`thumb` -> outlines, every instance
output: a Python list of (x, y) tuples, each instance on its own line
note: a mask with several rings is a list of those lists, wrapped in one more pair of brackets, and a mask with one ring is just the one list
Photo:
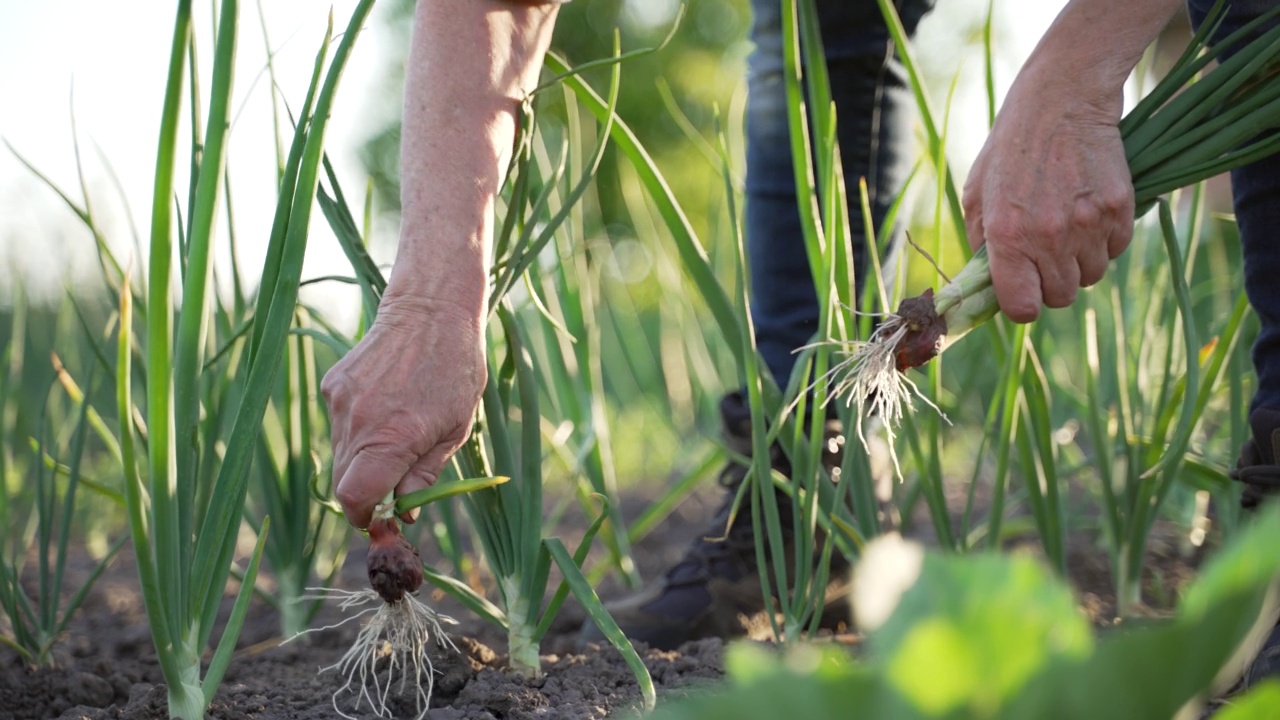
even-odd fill
[(992, 283), (1000, 309), (1010, 320), (1020, 323), (1031, 322), (1039, 316), (1043, 302), (1043, 293), (1040, 272), (1037, 265), (1028, 257), (1019, 253), (1008, 253), (998, 250), (999, 246), (990, 246), (988, 250)]
[(374, 509), (401, 480), (409, 469), (409, 464), (383, 448), (375, 447), (366, 447), (359, 450), (352, 459), (339, 481), (335, 490), (335, 494), (349, 522), (354, 526), (362, 529), (368, 526)]

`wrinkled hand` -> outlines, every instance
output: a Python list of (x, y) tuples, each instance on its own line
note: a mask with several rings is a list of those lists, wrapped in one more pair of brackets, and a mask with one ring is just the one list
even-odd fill
[(1117, 125), (1121, 98), (1093, 105), (1054, 85), (1028, 78), (1014, 86), (965, 184), (963, 202), (969, 241), (974, 248), (987, 244), (993, 284), (1001, 310), (1013, 321), (1028, 322), (1039, 316), (1041, 305), (1061, 308), (1074, 302), (1078, 289), (1099, 282), (1109, 262), (1126, 248), (1132, 236), (1134, 209), (1133, 187)]
[(331, 413), (335, 494), (351, 524), (363, 528), (369, 524), (374, 506), (394, 489), (398, 496), (434, 485), (445, 463), (467, 438), (487, 376), (478, 322), (462, 313), (416, 306), (385, 297), (377, 319), (363, 340), (326, 374), (320, 386)]

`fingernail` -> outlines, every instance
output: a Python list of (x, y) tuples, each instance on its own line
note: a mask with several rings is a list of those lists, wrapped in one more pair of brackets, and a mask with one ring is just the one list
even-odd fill
[(414, 508), (401, 515), (404, 521), (411, 524), (416, 522), (420, 513), (420, 508)]

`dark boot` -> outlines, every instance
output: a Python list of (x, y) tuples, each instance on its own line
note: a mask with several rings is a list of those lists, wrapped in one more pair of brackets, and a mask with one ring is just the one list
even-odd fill
[[(1265, 500), (1280, 495), (1280, 464), (1276, 463), (1280, 455), (1280, 409), (1266, 408), (1257, 408), (1250, 415), (1252, 438), (1242, 449), (1236, 467), (1230, 471), (1230, 478), (1246, 484), (1241, 501), (1242, 507), (1252, 510)], [(1246, 670), (1236, 691), (1243, 691), (1266, 679), (1280, 679), (1280, 624), (1263, 644), (1259, 653)]]
[[(733, 523), (729, 523), (734, 498), (746, 475), (746, 467), (731, 460), (718, 478), (727, 495), (703, 535), (695, 540), (678, 563), (669, 569), (659, 583), (632, 596), (605, 604), (611, 615), (629, 638), (659, 649), (675, 649), (686, 641), (708, 637), (730, 637), (743, 634), (751, 617), (765, 609), (760, 578), (756, 565), (755, 542), (748, 501), (744, 501)], [(743, 395), (734, 392), (721, 401), (724, 441), (731, 452), (750, 457), (751, 431), (750, 412)], [(825, 430), (823, 464), (829, 469), (840, 466), (843, 439), (838, 422), (832, 421)], [(604, 637), (590, 620), (583, 626), (580, 643), (603, 643)], [(771, 450), (771, 465), (785, 476), (791, 468), (782, 452), (776, 447)], [(839, 553), (832, 553), (831, 578), (842, 578), (849, 565)], [(784, 520), (790, 520), (790, 500), (779, 493), (778, 504)], [(789, 549), (794, 535), (789, 521), (783, 523), (784, 541)]]
[(1266, 498), (1280, 493), (1280, 465), (1276, 462), (1280, 453), (1280, 409), (1266, 408), (1257, 408), (1249, 415), (1253, 438), (1243, 446), (1236, 466), (1228, 473), (1232, 479), (1246, 484), (1240, 504), (1246, 509), (1254, 509)]

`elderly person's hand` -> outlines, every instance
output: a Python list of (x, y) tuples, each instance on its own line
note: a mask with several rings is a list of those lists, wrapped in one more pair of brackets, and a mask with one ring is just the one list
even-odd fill
[(352, 525), (363, 528), (370, 522), (372, 509), (394, 489), (398, 496), (434, 485), (445, 463), (469, 436), (475, 411), (487, 377), (481, 332), (477, 319), (455, 309), (419, 307), (389, 299), (383, 302), (377, 320), (361, 343), (330, 370), (322, 382), (322, 391), (330, 409), (334, 452), (333, 465), (335, 493)]
[(1109, 263), (1125, 249), (1131, 240), (1134, 214), (1134, 193), (1117, 125), (1119, 112), (1060, 97), (1048, 104), (1043, 97), (1024, 98), (1011, 94), (966, 182), (963, 201), (969, 240), (974, 247), (987, 244), (993, 285), (1002, 311), (1013, 321), (1028, 322), (1038, 317), (1042, 305), (1054, 308), (1067, 306), (1075, 300), (1078, 289), (1100, 281)]
[(362, 341), (326, 375), (321, 386), (331, 414), (335, 493), (352, 525), (366, 528), (376, 505), (394, 490), (398, 496), (434, 484), (446, 462), (467, 438), (486, 379), (484, 339), (494, 204), (513, 146), (519, 108), (536, 83), (554, 25), (557, 6), (541, 0), (423, 0), (417, 3), (406, 81), (401, 150), (402, 221), (397, 257), (376, 321)]
[(1123, 109), (1123, 84), (1143, 52), (1182, 4), (1179, 0), (1137, 0), (1120, 4), (1101, 0), (1072, 0), (1062, 11), (1019, 73), (965, 184), (963, 202), (970, 245), (987, 245), (993, 286), (1002, 311), (1013, 321), (1028, 322), (1039, 316), (1041, 306), (1062, 307), (1074, 302), (1078, 289), (1100, 281), (1110, 261), (1126, 248), (1132, 236), (1134, 205), (1131, 177), (1117, 126)]

